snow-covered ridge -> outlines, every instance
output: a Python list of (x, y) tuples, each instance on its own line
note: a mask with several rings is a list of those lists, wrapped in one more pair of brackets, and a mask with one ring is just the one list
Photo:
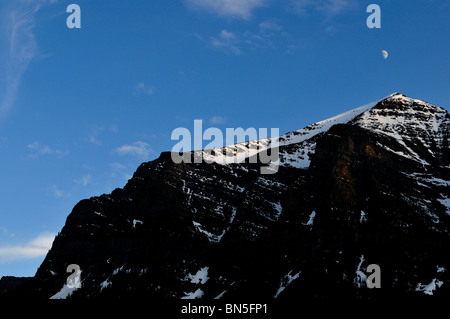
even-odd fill
[[(200, 156), (200, 155), (206, 160), (220, 164), (237, 163), (243, 162), (247, 158), (254, 156), (260, 152), (270, 148), (277, 139), (279, 147), (303, 142), (321, 133), (328, 131), (333, 125), (347, 123), (364, 112), (372, 108), (381, 101), (392, 96), (391, 95), (382, 99), (348, 111), (330, 118), (310, 125), (302, 129), (297, 130), (278, 137), (273, 137), (256, 140), (230, 145), (212, 150), (195, 151), (194, 153)], [(283, 162), (279, 164), (283, 165)]]
[[(198, 156), (202, 156), (204, 160), (221, 164), (240, 163), (253, 156), (276, 145), (279, 145), (279, 161), (276, 165), (287, 166), (305, 169), (310, 166), (310, 157), (315, 151), (316, 138), (328, 131), (333, 125), (350, 123), (394, 138), (405, 148), (405, 152), (399, 152), (400, 155), (417, 160), (423, 164), (428, 164), (405, 143), (405, 136), (411, 136), (423, 139), (423, 145), (429, 148), (431, 144), (443, 144), (442, 140), (447, 133), (441, 131), (449, 126), (448, 112), (444, 109), (423, 101), (411, 98), (399, 93), (394, 93), (379, 100), (348, 111), (322, 121), (309, 125), (304, 128), (276, 137), (272, 137), (235, 144), (212, 150), (202, 150), (193, 152)], [(375, 107), (385, 100), (389, 100), (401, 107), (393, 110)], [(285, 150), (289, 145), (289, 151)]]
[(292, 132), (286, 134), (280, 137), (280, 146), (303, 142), (319, 134), (327, 131), (334, 125), (347, 123), (352, 120), (356, 117), (363, 113), (372, 108), (381, 101), (385, 99), (384, 99), (370, 103), (365, 105), (340, 114), (330, 118), (310, 125), (302, 129)]

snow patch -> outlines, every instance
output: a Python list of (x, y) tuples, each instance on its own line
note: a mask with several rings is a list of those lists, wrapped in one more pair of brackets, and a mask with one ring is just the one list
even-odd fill
[(203, 297), (204, 293), (201, 289), (198, 289), (194, 292), (186, 293), (185, 291), (185, 297), (181, 297), (181, 299), (199, 299)]
[(100, 284), (100, 291), (102, 291), (104, 289), (109, 287), (109, 285), (110, 287), (112, 283), (107, 280), (110, 278), (107, 279)]
[(274, 208), (276, 211), (277, 212), (275, 216), (275, 220), (278, 220), (282, 212), (282, 207), (280, 203), (272, 203)]
[(195, 226), (196, 230), (203, 234), (207, 237), (209, 241), (213, 243), (217, 243), (218, 241), (218, 235), (213, 234), (203, 229), (203, 225), (200, 224), (200, 223), (193, 221), (193, 225)]
[(280, 282), (280, 286), (275, 295), (274, 296), (275, 299), (284, 291), (286, 287), (290, 285), (295, 279), (299, 278), (299, 276), (301, 272), (296, 273), (298, 274), (292, 275), (291, 276), (292, 271), (292, 269), (288, 274), (282, 277)]
[(362, 263), (365, 261), (364, 255), (361, 255), (360, 257), (360, 261), (357, 267), (356, 272), (356, 276), (354, 280), (355, 285), (359, 288), (363, 287), (366, 284), (367, 278), (366, 274), (361, 270)]
[(442, 199), (437, 199), (446, 209), (446, 214), (450, 215), (450, 198), (445, 197)]
[(193, 225), (195, 226), (196, 230), (205, 235), (211, 243), (219, 243), (226, 232), (230, 229), (233, 222), (236, 216), (237, 210), (234, 206), (232, 212), (227, 228), (225, 229), (224, 229), (220, 235), (216, 235), (203, 229), (203, 227), (200, 223), (193, 221)]
[(94, 210), (94, 214), (98, 215), (102, 217), (106, 217), (106, 216), (99, 212), (95, 211)]
[(81, 273), (82, 271), (80, 269), (77, 276), (73, 277), (69, 283), (71, 287), (70, 287), (66, 284), (64, 285), (60, 291), (48, 299), (66, 299), (73, 294), (73, 292), (81, 288)]
[(444, 267), (437, 266), (437, 272), (440, 273), (445, 271), (447, 269)]
[(366, 216), (367, 214), (363, 211), (361, 209), (360, 222), (361, 224), (365, 222), (367, 222), (367, 218)]
[(125, 265), (122, 265), (122, 266), (118, 268), (113, 271), (112, 276), (113, 276), (117, 275), (121, 270), (122, 272), (122, 270)]
[(73, 292), (77, 290), (77, 288), (73, 287), (74, 288), (70, 288), (66, 285), (64, 285), (62, 289), (57, 293), (48, 299), (66, 299), (73, 294)]
[(436, 278), (432, 280), (432, 282), (426, 285), (419, 283), (416, 288), (416, 291), (421, 291), (425, 294), (429, 295), (433, 295), (433, 291), (434, 291), (438, 288), (439, 288), (443, 285), (443, 281), (437, 280)]
[(186, 276), (185, 280), (189, 280), (192, 282), (190, 283), (198, 284), (202, 284), (206, 283), (209, 279), (208, 274), (209, 267), (204, 267), (197, 271), (197, 272), (195, 275), (189, 274)]
[(224, 291), (215, 297), (213, 298), (216, 299), (221, 299), (227, 291), (228, 290), (224, 290)]
[(133, 220), (133, 228), (136, 228), (136, 224), (143, 224), (143, 221), (138, 220), (134, 219)]
[(309, 219), (307, 223), (303, 225), (310, 226), (311, 226), (311, 230), (313, 225), (313, 224), (315, 216), (316, 216), (316, 212), (314, 211), (313, 210), (309, 216)]

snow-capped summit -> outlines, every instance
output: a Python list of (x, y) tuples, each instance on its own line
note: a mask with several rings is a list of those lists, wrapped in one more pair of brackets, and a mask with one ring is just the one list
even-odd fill
[(354, 119), (353, 124), (372, 131), (379, 134), (393, 138), (401, 145), (401, 150), (395, 151), (399, 155), (416, 160), (424, 164), (431, 164), (427, 161), (433, 158), (439, 150), (443, 151), (449, 147), (450, 131), (450, 117), (448, 112), (444, 109), (426, 102), (397, 93), (383, 100), (374, 107)]
[(280, 137), (280, 153), (281, 159), (279, 164), (302, 168), (309, 167), (311, 156), (315, 153), (315, 141), (335, 124), (348, 124), (355, 125), (368, 130), (394, 138), (404, 147), (397, 153), (420, 161), (424, 160), (409, 145), (419, 141), (432, 152), (437, 147), (442, 149), (449, 140), (450, 122), (449, 113), (444, 109), (426, 102), (408, 97), (399, 93), (394, 93), (382, 99), (357, 108), (323, 121), (312, 124), (300, 130), (288, 133)]

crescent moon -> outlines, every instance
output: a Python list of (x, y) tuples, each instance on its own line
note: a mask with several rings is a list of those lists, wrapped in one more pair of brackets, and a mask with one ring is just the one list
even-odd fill
[(387, 60), (388, 54), (389, 53), (385, 50), (382, 50), (382, 54), (385, 60), (386, 58)]

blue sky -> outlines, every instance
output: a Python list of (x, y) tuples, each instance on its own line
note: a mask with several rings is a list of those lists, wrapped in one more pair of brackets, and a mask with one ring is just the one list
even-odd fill
[[(32, 276), (43, 259), (53, 237), (62, 227), (73, 206), (82, 199), (110, 192), (117, 187), (123, 187), (140, 163), (157, 158), (161, 151), (169, 150), (177, 143), (169, 138), (176, 127), (193, 128), (193, 119), (203, 119), (205, 127), (279, 128), (281, 134), (294, 130), (381, 98), (396, 91), (450, 109), (450, 45), (448, 38), (450, 27), (450, 3), (446, 0), (375, 1), (339, 0), (122, 0), (1, 0), (0, 7), (0, 275)], [(81, 29), (68, 29), (66, 8), (72, 2), (81, 7)], [(366, 8), (373, 2), (381, 7), (381, 29), (368, 29)], [(389, 57), (384, 60), (381, 50), (389, 51)]]

